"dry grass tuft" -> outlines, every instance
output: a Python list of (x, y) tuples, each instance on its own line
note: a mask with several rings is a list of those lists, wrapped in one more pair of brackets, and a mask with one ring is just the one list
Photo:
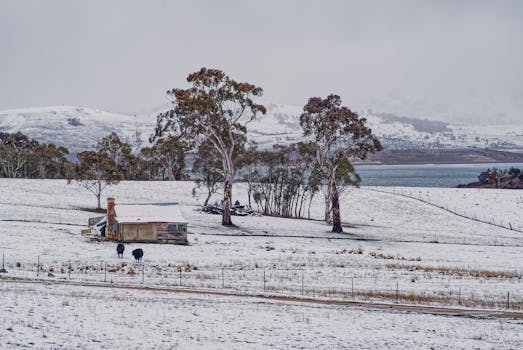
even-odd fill
[(364, 249), (360, 247), (356, 249), (352, 249), (350, 250), (344, 249), (340, 251), (335, 251), (335, 254), (355, 254), (362, 255), (364, 251)]
[[(384, 259), (389, 260), (396, 259), (396, 257), (392, 255), (386, 255), (379, 253), (374, 252), (370, 252), (369, 255), (374, 258), (379, 259)], [(402, 259), (397, 258), (400, 260)]]
[(394, 264), (386, 264), (387, 269), (396, 270), (421, 271), (429, 273), (438, 273), (442, 275), (449, 276), (469, 277), (480, 278), (493, 278), (516, 279), (521, 279), (521, 275), (513, 273), (500, 271), (475, 270), (459, 268), (439, 267), (424, 266), (416, 265)]

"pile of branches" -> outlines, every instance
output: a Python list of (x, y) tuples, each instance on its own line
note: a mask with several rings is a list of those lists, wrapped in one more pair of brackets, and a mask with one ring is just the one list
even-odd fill
[[(254, 210), (253, 210), (247, 206), (239, 205), (235, 205), (231, 207), (231, 215), (238, 216), (247, 216), (254, 215), (256, 214)], [(223, 210), (221, 206), (214, 204), (216, 205), (208, 205), (204, 206), (199, 210), (205, 213), (218, 215), (222, 215)]]

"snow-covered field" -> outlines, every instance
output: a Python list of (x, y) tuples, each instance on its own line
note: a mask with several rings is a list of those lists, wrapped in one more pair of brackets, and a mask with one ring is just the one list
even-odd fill
[[(379, 188), (389, 193), (376, 192), (374, 188), (350, 189), (342, 197), (342, 213), (346, 234), (333, 234), (321, 220), (295, 220), (257, 216), (232, 218), (237, 228), (222, 228), (219, 217), (194, 211), (204, 196), (191, 196), (192, 182), (123, 182), (104, 193), (121, 202), (179, 202), (189, 222), (189, 246), (127, 244), (124, 260), (117, 258), (114, 243), (87, 241), (78, 233), (89, 217), (98, 215), (81, 209), (95, 205), (94, 196), (75, 185), (59, 180), (28, 180), (0, 179), (0, 253), (4, 254), (9, 276), (37, 278), (37, 261), (41, 264), (38, 279), (57, 279), (168, 287), (182, 286), (201, 290), (226, 291), (335, 299), (378, 301), (498, 309), (523, 309), (523, 234), (467, 219), (413, 199), (394, 194), (409, 189)], [(155, 348), (268, 348), (374, 348), (457, 348), (521, 348), (522, 321), (466, 319), (317, 305), (257, 301), (240, 297), (194, 296), (150, 291), (97, 290), (83, 287), (26, 285), (1, 282), (0, 348), (33, 342), (35, 348), (65, 348), (64, 343), (81, 344), (86, 348), (114, 348), (110, 344), (139, 344), (144, 333), (155, 339)], [(431, 198), (429, 202), (459, 209), (462, 214), (502, 219), (523, 227), (521, 192), (506, 190), (424, 189), (411, 195)], [(130, 251), (139, 246), (145, 251), (143, 268), (133, 262)], [(321, 219), (323, 209), (320, 194), (312, 208), (312, 218)], [(236, 184), (233, 198), (246, 202), (244, 185)]]
[(430, 188), (410, 187), (368, 187), (367, 190), (375, 190), (410, 197), (446, 209), (450, 211), (473, 219), (523, 232), (523, 191), (518, 191), (490, 189), (486, 192), (482, 189), (466, 188), (468, 189), (442, 188), (434, 189)]
[(80, 287), (48, 286), (4, 283), (0, 280), (2, 320), (0, 324), (0, 349), (25, 348), (50, 349), (294, 349), (519, 349), (523, 344), (520, 321), (450, 317), (310, 304), (269, 301), (259, 302), (240, 297), (226, 297), (156, 292), (103, 289)]

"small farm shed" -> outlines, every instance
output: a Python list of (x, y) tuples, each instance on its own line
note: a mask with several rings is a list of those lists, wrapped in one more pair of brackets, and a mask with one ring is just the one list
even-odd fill
[(139, 242), (183, 244), (187, 244), (187, 220), (183, 217), (178, 203), (116, 204), (113, 198), (108, 198), (107, 207), (107, 218), (106, 237), (110, 238), (123, 242)]

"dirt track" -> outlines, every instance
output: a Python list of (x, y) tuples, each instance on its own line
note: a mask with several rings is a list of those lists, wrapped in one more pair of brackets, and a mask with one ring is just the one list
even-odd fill
[(523, 312), (479, 309), (468, 309), (414, 305), (352, 301), (333, 299), (321, 299), (302, 297), (282, 296), (254, 293), (246, 294), (222, 291), (203, 290), (182, 288), (168, 288), (126, 285), (118, 285), (106, 283), (100, 283), (78, 282), (67, 280), (34, 279), (11, 277), (0, 274), (0, 281), (9, 283), (50, 284), (56, 284), (98, 288), (106, 288), (136, 290), (154, 291), (172, 293), (182, 293), (231, 297), (239, 297), (270, 301), (301, 303), (306, 303), (363, 308), (373, 310), (387, 310), (416, 313), (460, 317), (480, 318), (517, 319), (523, 319)]

